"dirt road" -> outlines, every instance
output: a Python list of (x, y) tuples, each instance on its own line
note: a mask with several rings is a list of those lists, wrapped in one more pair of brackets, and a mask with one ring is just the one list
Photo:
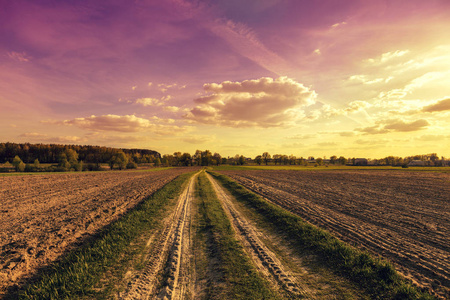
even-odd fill
[(187, 186), (179, 197), (176, 208), (172, 214), (164, 220), (164, 225), (161, 230), (154, 234), (151, 243), (148, 248), (149, 252), (146, 265), (143, 271), (137, 274), (130, 284), (126, 293), (119, 299), (185, 299), (186, 294), (192, 294), (194, 290), (191, 285), (192, 277), (190, 265), (191, 245), (190, 222), (191, 218), (190, 213), (190, 208), (194, 194), (194, 183), (197, 175), (191, 177)]

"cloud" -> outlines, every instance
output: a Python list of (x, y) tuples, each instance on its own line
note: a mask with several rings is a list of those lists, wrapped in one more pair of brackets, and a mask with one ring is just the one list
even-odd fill
[(165, 104), (165, 102), (169, 101), (171, 98), (170, 94), (161, 98), (160, 99), (147, 97), (148, 98), (140, 98), (135, 101), (136, 104), (141, 104), (144, 106), (161, 106)]
[(62, 136), (58, 137), (51, 137), (45, 140), (48, 142), (55, 143), (79, 143), (87, 141), (87, 139), (76, 136)]
[(193, 136), (189, 136), (182, 138), (182, 141), (187, 143), (194, 144), (202, 144), (210, 141), (215, 140), (215, 136), (203, 135), (191, 135)]
[(390, 120), (378, 121), (376, 125), (368, 127), (354, 129), (357, 131), (362, 132), (366, 134), (380, 134), (392, 132), (407, 132), (418, 131), (424, 129), (430, 125), (428, 121), (424, 119), (419, 119), (419, 120), (408, 122), (401, 120)]
[(13, 60), (21, 62), (29, 62), (30, 58), (25, 52), (23, 52), (21, 53), (12, 51), (7, 53), (8, 57), (12, 59)]
[(265, 77), (255, 80), (247, 80), (240, 82), (234, 82), (226, 81), (219, 84), (213, 83), (204, 85), (204, 90), (209, 94), (194, 100), (198, 105), (189, 111), (184, 117), (189, 120), (200, 123), (234, 127), (273, 127), (289, 125), (298, 120), (304, 117), (304, 113), (303, 108), (315, 103), (316, 93), (303, 85), (287, 77), (280, 77), (274, 80), (273, 78)]
[(450, 110), (450, 98), (445, 99), (441, 100), (434, 104), (426, 106), (421, 110), (424, 112), (437, 112)]
[(44, 134), (32, 132), (30, 133), (26, 133), (19, 135), (19, 137), (34, 138), (45, 138), (49, 135), (45, 134)]
[(182, 127), (169, 124), (175, 122), (171, 119), (166, 120), (155, 117), (151, 120), (138, 117), (134, 115), (128, 115), (122, 116), (109, 114), (107, 115), (97, 116), (93, 115), (89, 117), (76, 118), (71, 120), (57, 121), (43, 121), (43, 123), (49, 124), (73, 126), (80, 127), (78, 128), (94, 131), (104, 131), (125, 132), (129, 132), (152, 131), (156, 133), (163, 134), (168, 133), (175, 134), (188, 131), (186, 126)]
[(338, 27), (341, 26), (345, 25), (348, 23), (344, 21), (345, 22), (336, 23), (331, 26), (332, 29), (333, 27), (333, 29)]
[(364, 84), (369, 85), (379, 83), (387, 83), (393, 79), (392, 75), (386, 78), (379, 78), (369, 79), (367, 75), (351, 75), (348, 80), (351, 81), (355, 81), (360, 82)]
[(57, 143), (79, 143), (87, 141), (87, 139), (76, 136), (68, 136), (50, 137), (46, 134), (39, 133), (33, 132), (29, 132), (31, 133), (26, 133), (19, 135), (19, 137), (23, 137), (34, 140), (38, 140), (42, 142)]
[(297, 135), (286, 137), (288, 139), (301, 139), (299, 140), (312, 139), (317, 137), (317, 135), (315, 134), (297, 134)]
[(179, 107), (173, 106), (164, 106), (163, 108), (165, 111), (174, 112), (174, 113), (179, 111), (180, 109)]
[(410, 50), (395, 50), (397, 51), (383, 53), (380, 57), (367, 59), (366, 62), (370, 63), (371, 64), (382, 64), (388, 61), (390, 61), (396, 58), (401, 57), (410, 52), (408, 51)]

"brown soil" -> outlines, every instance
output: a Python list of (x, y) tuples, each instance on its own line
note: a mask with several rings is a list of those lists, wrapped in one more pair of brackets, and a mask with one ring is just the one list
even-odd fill
[(221, 171), (246, 187), (273, 202), (299, 215), (311, 223), (328, 230), (343, 240), (382, 256), (394, 263), (399, 271), (418, 285), (443, 298), (450, 298), (450, 197), (450, 175), (442, 173), (419, 172), (383, 171), (272, 171), (247, 170), (249, 171)]
[(82, 173), (0, 177), (0, 197), (1, 201), (0, 216), (0, 298), (9, 287), (22, 283), (36, 273), (37, 269), (45, 266), (56, 259), (65, 252), (73, 248), (86, 237), (91, 235), (120, 216), (177, 176), (190, 170), (181, 168), (161, 171), (135, 172), (122, 171), (118, 172)]
[(146, 265), (142, 272), (136, 272), (127, 290), (124, 295), (119, 297), (119, 299), (185, 299), (185, 295), (193, 292), (191, 277), (192, 277), (190, 264), (191, 258), (191, 250), (190, 219), (191, 211), (190, 207), (194, 194), (194, 183), (196, 176), (193, 176), (179, 198), (176, 207), (171, 215), (164, 220), (164, 225), (160, 231), (155, 235), (152, 243), (148, 245), (149, 252)]

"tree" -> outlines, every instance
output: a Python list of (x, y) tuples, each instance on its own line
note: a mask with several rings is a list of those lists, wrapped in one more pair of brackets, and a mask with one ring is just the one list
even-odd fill
[(337, 156), (334, 155), (330, 157), (330, 163), (334, 165), (337, 161), (338, 160)]
[(17, 154), (13, 159), (12, 164), (17, 172), (22, 172), (24, 171), (26, 166)]
[(261, 165), (262, 161), (262, 157), (263, 156), (259, 155), (255, 157), (255, 162), (259, 165)]
[(219, 153), (215, 153), (214, 152), (213, 157), (216, 162), (217, 166), (222, 163), (222, 158), (220, 154)]
[(281, 165), (281, 156), (280, 154), (276, 154), (274, 155), (273, 156), (273, 160), (276, 166), (279, 162)]
[(192, 165), (192, 159), (190, 154), (188, 153), (183, 153), (180, 159), (182, 165), (187, 166)]
[(212, 153), (208, 150), (204, 150), (206, 151), (201, 152), (201, 165), (204, 166), (209, 166), (211, 164), (212, 160)]
[(316, 162), (319, 166), (322, 165), (323, 161), (323, 159), (319, 157), (319, 158), (316, 159)]
[(338, 160), (339, 164), (342, 165), (346, 165), (347, 163), (347, 159), (345, 157), (341, 156), (340, 156)]
[(238, 161), (239, 165), (244, 165), (246, 161), (245, 162), (245, 158), (242, 154), (241, 157), (240, 155)]
[(157, 168), (158, 167), (161, 165), (161, 161), (159, 157), (157, 157), (154, 162), (154, 164)]
[(125, 153), (121, 150), (115, 155), (114, 160), (114, 164), (117, 164), (119, 169), (120, 170), (125, 169), (128, 162), (128, 159)]
[(34, 164), (33, 164), (36, 171), (40, 169), (40, 163), (38, 159), (37, 158), (34, 160)]
[(268, 152), (264, 152), (262, 155), (262, 158), (265, 164), (268, 165), (268, 161), (270, 160), (271, 156)]

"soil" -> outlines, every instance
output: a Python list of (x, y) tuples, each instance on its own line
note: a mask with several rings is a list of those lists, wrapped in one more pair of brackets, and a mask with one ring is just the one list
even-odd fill
[(125, 171), (94, 173), (81, 173), (22, 176), (0, 177), (0, 299), (7, 289), (21, 284), (35, 274), (38, 269), (44, 267), (55, 260), (61, 255), (81, 243), (84, 239), (118, 218), (134, 206), (179, 175), (192, 170), (179, 168), (159, 171)]
[(232, 201), (232, 197), (226, 193), (224, 189), (213, 179), (211, 175), (207, 174), (208, 178), (212, 184), (215, 192), (233, 226), (235, 232), (247, 251), (250, 255), (255, 265), (265, 278), (269, 280), (276, 289), (283, 289), (292, 296), (305, 296), (305, 293), (301, 290), (299, 285), (289, 269), (281, 263), (278, 257), (265, 245), (260, 238), (261, 233), (237, 210)]
[(186, 299), (185, 295), (193, 293), (191, 267), (190, 265), (191, 257), (191, 236), (190, 231), (191, 211), (190, 207), (194, 194), (194, 183), (197, 176), (192, 176), (187, 186), (179, 197), (176, 207), (171, 215), (164, 220), (164, 224), (160, 231), (154, 235), (154, 239), (152, 243), (148, 245), (149, 252), (146, 265), (142, 272), (136, 272), (125, 293), (118, 298), (121, 299)]
[(450, 299), (450, 174), (433, 172), (367, 171), (362, 170), (346, 171), (296, 171), (241, 170), (237, 171), (220, 171), (272, 202), (299, 215), (307, 221), (331, 232), (342, 240), (381, 256), (394, 263), (398, 271), (417, 285), (444, 299)]

